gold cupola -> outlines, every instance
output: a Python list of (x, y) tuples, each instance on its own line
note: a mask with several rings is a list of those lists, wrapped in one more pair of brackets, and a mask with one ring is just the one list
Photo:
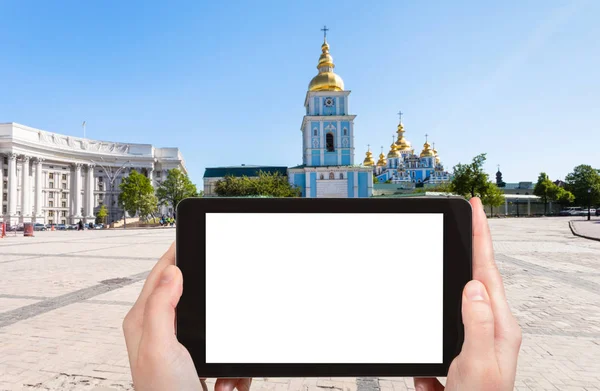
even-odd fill
[(433, 143), (433, 152), (435, 157), (435, 161), (436, 165), (438, 165), (440, 164), (440, 160), (437, 150), (435, 148), (435, 143)]
[(329, 46), (325, 38), (321, 48), (322, 52), (317, 67), (319, 73), (313, 78), (309, 84), (308, 91), (344, 91), (344, 84), (341, 77), (333, 72), (335, 66), (332, 57), (329, 52)]
[(434, 151), (430, 148), (432, 146), (428, 143), (427, 138), (427, 134), (426, 136), (426, 141), (423, 146), (424, 146), (424, 148), (420, 155), (420, 157), (431, 157), (435, 156), (435, 155)]
[(367, 152), (366, 151), (366, 156), (363, 162), (363, 165), (366, 166), (373, 166), (375, 163), (373, 159), (373, 155), (369, 148)]
[(397, 131), (398, 137), (396, 143), (397, 146), (400, 151), (409, 151), (411, 148), (411, 143), (407, 140), (404, 137), (404, 132), (405, 134), (404, 128), (402, 123), (400, 122), (398, 126)]
[(401, 154), (399, 153), (399, 149), (395, 142), (394, 141), (394, 136), (392, 136), (393, 141), (390, 147), (391, 148), (387, 156), (389, 158), (397, 158), (401, 157)]
[(383, 147), (382, 145), (382, 150), (379, 156), (379, 159), (376, 166), (383, 167), (387, 166), (387, 161), (383, 152)]

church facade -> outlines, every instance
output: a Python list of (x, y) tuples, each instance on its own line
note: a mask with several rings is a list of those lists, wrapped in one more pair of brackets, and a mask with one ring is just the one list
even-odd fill
[(345, 90), (342, 78), (334, 72), (334, 63), (329, 51), (329, 46), (325, 38), (317, 67), (319, 73), (311, 80), (304, 102), (306, 113), (302, 121), (300, 129), (302, 134), (302, 165), (288, 168), (288, 177), (291, 184), (301, 188), (303, 197), (314, 198), (348, 198), (371, 197), (373, 189), (373, 169), (354, 162), (355, 151), (354, 142), (354, 120), (356, 116), (349, 113), (348, 104), (351, 91)]

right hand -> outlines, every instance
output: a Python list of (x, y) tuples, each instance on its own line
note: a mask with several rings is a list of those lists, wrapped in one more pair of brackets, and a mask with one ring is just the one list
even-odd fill
[[(450, 367), (446, 383), (446, 390), (488, 390), (501, 391), (514, 389), (518, 355), (522, 338), (521, 330), (510, 310), (506, 298), (502, 279), (495, 263), (491, 236), (481, 201), (476, 197), (470, 200), (473, 211), (473, 279), (464, 288), (462, 302), (462, 314), (465, 331), (465, 339), (461, 352), (453, 361)], [(414, 378), (416, 391), (437, 391), (444, 390), (444, 386), (435, 378)]]

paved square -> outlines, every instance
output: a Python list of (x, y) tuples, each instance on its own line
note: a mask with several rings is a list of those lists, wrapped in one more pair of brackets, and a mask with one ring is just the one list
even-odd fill
[[(0, 390), (91, 390), (98, 389), (132, 390), (127, 357), (121, 326), (122, 319), (137, 297), (147, 273), (174, 238), (174, 229), (150, 229), (145, 230), (65, 232), (36, 232), (35, 238), (9, 237), (0, 240)], [(523, 329), (523, 341), (516, 386), (517, 390), (600, 390), (600, 243), (573, 236), (565, 219), (557, 218), (491, 220), (497, 262), (505, 281), (509, 301)], [(412, 379), (384, 378), (309, 379), (254, 379), (252, 390), (353, 391), (373, 390), (392, 391), (412, 389)]]

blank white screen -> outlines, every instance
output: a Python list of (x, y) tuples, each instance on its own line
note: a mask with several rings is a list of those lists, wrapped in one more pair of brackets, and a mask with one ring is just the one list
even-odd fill
[(226, 213), (206, 215), (206, 363), (443, 363), (443, 214), (279, 214)]

